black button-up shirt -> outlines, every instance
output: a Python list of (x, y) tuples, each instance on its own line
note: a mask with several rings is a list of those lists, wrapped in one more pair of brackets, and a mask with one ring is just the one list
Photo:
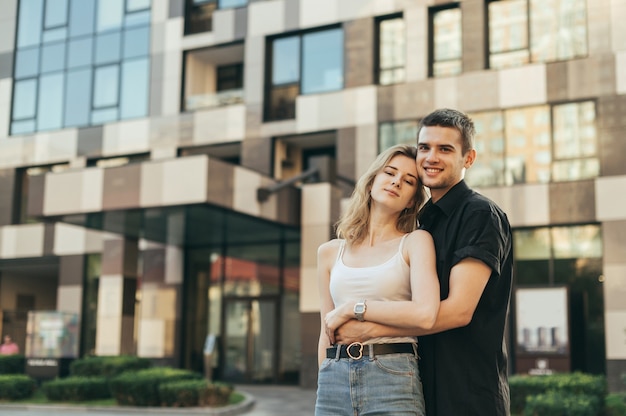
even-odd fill
[(419, 338), (420, 359), (420, 374), (422, 379), (428, 416), (501, 416), (510, 414), (506, 342), (504, 333), (508, 312), (512, 282), (513, 262), (513, 249), (511, 229), (505, 213), (493, 202), (469, 188), (462, 180), (451, 189), (437, 202), (428, 201), (420, 217), (420, 227), (430, 232), (434, 238), (442, 300), (447, 298), (449, 291), (449, 281), (451, 269), (462, 260), (469, 257), (480, 260), (491, 268), (491, 275), (470, 323), (466, 326)]

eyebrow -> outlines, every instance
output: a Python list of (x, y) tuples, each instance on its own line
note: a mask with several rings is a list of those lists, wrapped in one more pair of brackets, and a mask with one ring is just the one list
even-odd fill
[[(397, 171), (399, 169), (391, 165), (385, 165), (384, 168), (389, 168), (393, 169)], [(417, 176), (410, 173), (405, 174), (417, 180), (418, 179)]]

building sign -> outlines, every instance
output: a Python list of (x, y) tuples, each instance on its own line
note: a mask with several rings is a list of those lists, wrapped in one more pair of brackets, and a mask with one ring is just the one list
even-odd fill
[(516, 316), (516, 372), (532, 374), (550, 374), (554, 372), (570, 372), (569, 313), (567, 287), (563, 286), (553, 287), (517, 288), (515, 294)]

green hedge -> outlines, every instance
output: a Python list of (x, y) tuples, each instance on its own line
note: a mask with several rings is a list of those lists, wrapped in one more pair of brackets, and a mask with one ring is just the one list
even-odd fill
[(93, 377), (101, 377), (112, 378), (126, 371), (135, 371), (150, 368), (152, 364), (149, 359), (133, 356), (95, 356), (74, 360), (70, 365), (70, 375), (74, 376)]
[(140, 370), (136, 372), (126, 372), (110, 380), (110, 386), (112, 395), (119, 405), (144, 406), (160, 406), (161, 402), (158, 389), (160, 384), (173, 381), (184, 380), (198, 379), (202, 378), (201, 374), (187, 370), (162, 367), (156, 367), (148, 369)]
[(613, 393), (606, 396), (605, 405), (605, 416), (626, 416), (626, 393)]
[(222, 406), (228, 404), (230, 396), (233, 391), (233, 386), (229, 384), (217, 382), (210, 382), (204, 379), (196, 379), (192, 380), (184, 380), (162, 383), (158, 388), (162, 406), (175, 407), (217, 406)]
[(0, 355), (0, 374), (25, 374), (25, 359), (24, 355), (17, 354), (19, 355)]
[(32, 396), (36, 388), (36, 381), (27, 375), (20, 375), (11, 374), (7, 375), (0, 375), (0, 400), (19, 400), (28, 398)]
[(526, 401), (526, 405), (524, 411), (524, 416), (596, 416), (601, 415), (602, 410), (601, 402), (598, 397), (584, 394), (575, 395), (575, 394), (550, 391), (550, 392), (533, 396), (529, 396)]
[(524, 411), (527, 402), (527, 398), (552, 392), (557, 392), (562, 394), (583, 395), (594, 397), (598, 400), (602, 409), (607, 390), (606, 379), (603, 375), (593, 375), (576, 372), (574, 373), (560, 373), (556, 374), (539, 376), (517, 375), (511, 376), (509, 379), (511, 399), (511, 410), (513, 414), (520, 414)]
[(41, 388), (48, 400), (52, 401), (75, 402), (111, 398), (111, 395), (108, 383), (108, 379), (104, 377), (93, 377), (71, 376), (69, 377), (56, 379), (42, 383)]

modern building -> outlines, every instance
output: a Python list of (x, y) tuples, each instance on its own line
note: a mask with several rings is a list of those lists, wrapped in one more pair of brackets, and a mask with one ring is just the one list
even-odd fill
[(0, 306), (3, 328), (25, 349), (45, 328), (27, 327), (29, 312), (57, 310), (77, 316), (79, 355), (136, 354), (159, 362), (202, 371), (206, 361), (216, 378), (239, 382), (295, 383), (312, 388), (316, 382), (319, 315), (315, 262), (317, 245), (333, 237), (333, 225), (355, 181), (381, 149), (398, 142), (414, 142), (418, 119), (437, 107), (455, 107), (470, 113), (477, 125), (479, 159), (466, 175), (468, 183), (504, 207), (515, 230), (516, 268), (510, 334), (512, 372), (543, 371), (560, 368), (606, 374), (613, 390), (623, 388), (618, 377), (626, 371), (626, 195), (626, 0), (466, 0), (454, 2), (431, 0), (0, 0)]

